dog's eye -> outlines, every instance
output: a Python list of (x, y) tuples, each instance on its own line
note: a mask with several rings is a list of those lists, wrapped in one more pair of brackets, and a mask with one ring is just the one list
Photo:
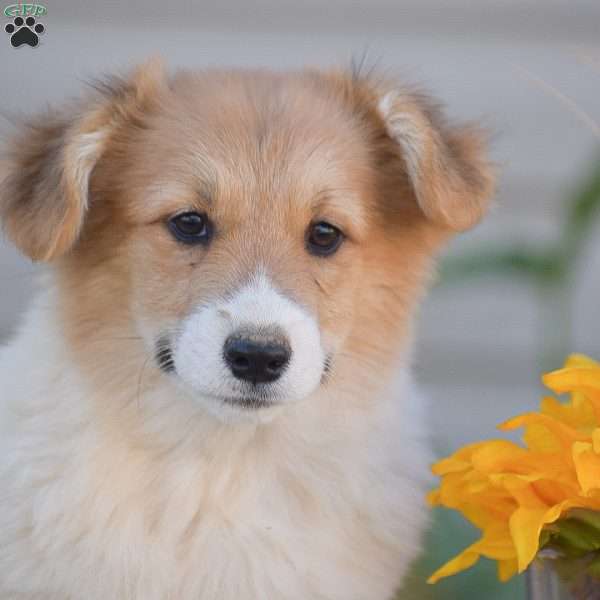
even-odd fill
[(211, 225), (209, 220), (206, 215), (193, 212), (185, 212), (172, 217), (168, 222), (169, 229), (175, 238), (183, 243), (192, 245), (197, 244), (205, 244), (210, 241), (211, 233)]
[(336, 227), (326, 222), (318, 222), (310, 225), (307, 234), (307, 248), (313, 255), (326, 256), (333, 254), (339, 247), (344, 239), (343, 233)]

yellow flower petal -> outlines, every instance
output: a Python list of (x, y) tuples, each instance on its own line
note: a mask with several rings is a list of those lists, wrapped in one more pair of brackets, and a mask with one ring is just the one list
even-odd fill
[(547, 387), (558, 393), (562, 393), (572, 391), (579, 391), (585, 394), (589, 394), (592, 400), (596, 400), (600, 399), (600, 367), (592, 367), (588, 368), (582, 367), (573, 367), (558, 370), (543, 376), (542, 380)]
[(440, 579), (453, 575), (472, 566), (478, 561), (481, 556), (496, 560), (505, 561), (516, 561), (515, 551), (509, 534), (505, 527), (495, 524), (490, 529), (485, 532), (482, 538), (467, 548), (457, 556), (450, 560), (439, 569), (428, 579), (428, 583), (435, 583)]
[(600, 454), (600, 428), (596, 428), (592, 433), (592, 441), (594, 452)]
[(517, 559), (510, 559), (506, 560), (502, 560), (498, 561), (498, 579), (502, 582), (506, 582), (516, 574), (518, 573), (518, 563)]
[(589, 357), (585, 355), (577, 353), (573, 353), (566, 359), (565, 364), (565, 368), (576, 367), (600, 367), (600, 363)]
[(448, 457), (439, 461), (432, 466), (431, 470), (435, 475), (442, 476), (451, 473), (463, 471), (469, 469), (471, 465), (471, 459), (472, 455), (476, 450), (489, 442), (481, 442), (473, 444), (467, 445)]
[(581, 401), (582, 395), (590, 403), (593, 408), (597, 425), (600, 424), (600, 366), (596, 364), (591, 365), (570, 367), (558, 370), (543, 376), (542, 379), (545, 385), (557, 393), (571, 392), (571, 397), (573, 405)]
[(436, 584), (440, 579), (454, 575), (459, 572), (467, 569), (474, 565), (481, 558), (479, 553), (468, 548), (460, 554), (448, 562), (432, 574), (427, 581), (428, 584)]
[(572, 454), (578, 480), (580, 484), (582, 493), (587, 495), (593, 490), (600, 490), (600, 454), (596, 453), (592, 444), (585, 442), (578, 442), (573, 445)]
[(439, 505), (441, 502), (441, 494), (439, 489), (437, 489), (430, 491), (427, 495), (427, 501), (429, 505), (429, 506), (433, 507)]
[(530, 423), (525, 429), (523, 436), (523, 440), (526, 446), (531, 450), (546, 453), (557, 453), (564, 450), (563, 444), (561, 444), (560, 438), (550, 432), (546, 426), (536, 423)]
[(540, 408), (542, 413), (575, 429), (582, 430), (588, 432), (592, 430), (597, 426), (598, 422), (592, 405), (583, 395), (578, 394), (569, 403), (562, 403), (552, 397), (547, 397), (543, 398)]
[[(538, 413), (529, 413), (515, 417), (500, 425), (500, 430), (511, 430), (524, 427), (535, 426), (544, 431), (548, 439), (545, 445), (552, 447), (559, 447), (563, 449), (568, 449), (575, 441), (587, 439), (585, 433), (579, 431), (547, 415)], [(542, 451), (542, 447), (529, 449)]]
[(543, 525), (556, 521), (562, 512), (562, 506), (558, 505), (551, 508), (529, 508), (521, 507), (516, 510), (511, 517), (509, 523), (510, 530), (516, 549), (518, 565), (518, 571), (523, 572), (533, 560), (538, 550), (539, 538)]

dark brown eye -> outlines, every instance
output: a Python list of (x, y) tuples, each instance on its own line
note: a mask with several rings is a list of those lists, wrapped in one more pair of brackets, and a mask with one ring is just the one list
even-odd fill
[(336, 227), (326, 222), (319, 222), (311, 225), (308, 230), (307, 235), (307, 248), (312, 254), (320, 256), (328, 256), (337, 251), (344, 238), (343, 233)]
[(185, 212), (172, 217), (168, 222), (169, 229), (173, 236), (179, 241), (188, 245), (205, 244), (210, 241), (212, 230), (211, 224), (206, 215), (194, 212)]

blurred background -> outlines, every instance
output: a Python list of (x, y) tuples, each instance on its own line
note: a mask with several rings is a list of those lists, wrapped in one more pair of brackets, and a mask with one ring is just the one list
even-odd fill
[[(478, 119), (493, 132), (492, 155), (501, 176), (494, 210), (482, 227), (457, 239), (447, 252), (436, 285), (421, 313), (416, 368), (420, 382), (431, 399), (432, 432), (439, 456), (466, 442), (496, 435), (495, 425), (510, 416), (535, 407), (542, 393), (538, 373), (559, 366), (565, 353), (576, 350), (600, 358), (600, 219), (597, 214), (600, 194), (600, 6), (599, 0), (303, 0), (141, 1), (103, 2), (44, 0), (49, 13), (39, 19), (47, 27), (37, 48), (12, 48), (7, 35), (0, 42), (0, 110), (4, 113), (26, 113), (77, 94), (82, 81), (103, 72), (123, 69), (151, 54), (162, 54), (171, 66), (265, 66), (277, 68), (349, 64), (352, 57), (363, 58), (426, 88), (444, 101), (453, 119)], [(517, 600), (525, 596), (522, 578), (503, 586), (496, 583), (493, 565), (488, 564), (434, 587), (424, 586), (422, 578), (472, 540), (474, 534), (458, 516), (436, 512), (425, 555), (417, 567), (402, 598), (435, 599), (480, 598)], [(5, 241), (0, 241), (0, 343), (15, 329), (33, 291), (38, 267), (17, 256)]]

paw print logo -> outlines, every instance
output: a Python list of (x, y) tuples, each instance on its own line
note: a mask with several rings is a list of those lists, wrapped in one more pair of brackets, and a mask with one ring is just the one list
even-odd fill
[(45, 26), (41, 23), (36, 23), (36, 19), (32, 16), (28, 16), (25, 20), (20, 16), (14, 18), (13, 23), (8, 23), (5, 27), (5, 32), (11, 35), (10, 41), (13, 47), (18, 47), (25, 44), (35, 48), (39, 42), (39, 35), (45, 31)]

